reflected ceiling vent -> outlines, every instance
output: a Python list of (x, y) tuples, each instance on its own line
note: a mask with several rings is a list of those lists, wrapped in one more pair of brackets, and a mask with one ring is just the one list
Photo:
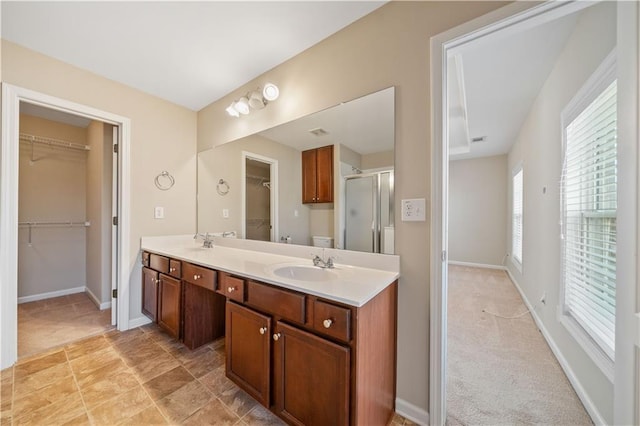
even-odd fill
[(477, 137), (471, 138), (470, 143), (474, 144), (477, 143), (481, 143), (486, 142), (487, 136), (479, 136), (481, 137)]
[(309, 130), (309, 132), (316, 136), (324, 136), (328, 134), (329, 133), (325, 130), (321, 128), (317, 128)]

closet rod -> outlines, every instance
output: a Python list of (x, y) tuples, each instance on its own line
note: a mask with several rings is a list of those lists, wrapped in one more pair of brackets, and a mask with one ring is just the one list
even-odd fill
[(79, 226), (86, 227), (90, 226), (90, 222), (88, 221), (77, 222), (71, 221), (65, 221), (67, 222), (61, 221), (56, 222), (50, 221), (52, 222), (46, 221), (35, 221), (33, 222), (18, 222), (19, 226), (39, 227), (40, 226)]
[(89, 146), (68, 141), (50, 138), (32, 135), (25, 133), (20, 133), (20, 140), (26, 142), (43, 144), (63, 148), (82, 150), (86, 151), (91, 150)]

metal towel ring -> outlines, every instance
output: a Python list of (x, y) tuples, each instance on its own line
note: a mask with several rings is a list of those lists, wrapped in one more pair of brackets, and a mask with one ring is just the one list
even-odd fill
[[(163, 170), (160, 174), (155, 177), (155, 184), (158, 189), (165, 191), (171, 188), (175, 184), (175, 180), (173, 176), (168, 172)], [(165, 181), (163, 184), (161, 181), (162, 177)]]
[(216, 187), (218, 194), (223, 196), (228, 194), (230, 187), (228, 183), (228, 182), (223, 179), (220, 179)]

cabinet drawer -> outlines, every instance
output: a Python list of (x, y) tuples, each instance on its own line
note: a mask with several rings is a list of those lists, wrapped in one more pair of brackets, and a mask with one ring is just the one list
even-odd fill
[(255, 307), (263, 311), (274, 314), (286, 319), (300, 323), (304, 323), (305, 319), (305, 295), (280, 289), (252, 281), (248, 281), (247, 296), (247, 304)]
[(163, 273), (168, 274), (169, 270), (169, 257), (162, 256), (155, 254), (150, 254), (150, 268)]
[(183, 266), (183, 280), (198, 286), (205, 288), (214, 292), (216, 288), (216, 271), (210, 269), (195, 265), (185, 262)]
[(143, 251), (142, 254), (142, 265), (146, 267), (149, 267), (150, 265), (150, 253)]
[(313, 310), (313, 328), (319, 332), (346, 342), (349, 342), (351, 338), (350, 334), (351, 324), (351, 313), (350, 309), (331, 304), (320, 300), (315, 300)]
[(218, 292), (233, 300), (240, 302), (244, 302), (245, 294), (245, 280), (241, 278), (235, 277), (227, 273), (221, 272), (220, 275), (220, 284), (218, 290)]
[(169, 273), (172, 277), (180, 279), (181, 277), (181, 261), (170, 259), (169, 262)]

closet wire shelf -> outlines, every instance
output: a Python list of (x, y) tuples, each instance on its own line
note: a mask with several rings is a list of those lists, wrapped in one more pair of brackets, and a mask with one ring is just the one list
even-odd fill
[(28, 245), (32, 247), (32, 229), (40, 227), (88, 227), (91, 225), (89, 221), (31, 221), (27, 222), (20, 222), (17, 224), (21, 227), (28, 227)]
[(20, 133), (19, 137), (20, 141), (24, 142), (28, 142), (32, 144), (41, 144), (48, 145), (54, 147), (72, 149), (85, 151), (89, 151), (90, 147), (86, 145), (80, 144), (73, 142), (63, 140), (51, 138), (38, 136), (25, 133)]

